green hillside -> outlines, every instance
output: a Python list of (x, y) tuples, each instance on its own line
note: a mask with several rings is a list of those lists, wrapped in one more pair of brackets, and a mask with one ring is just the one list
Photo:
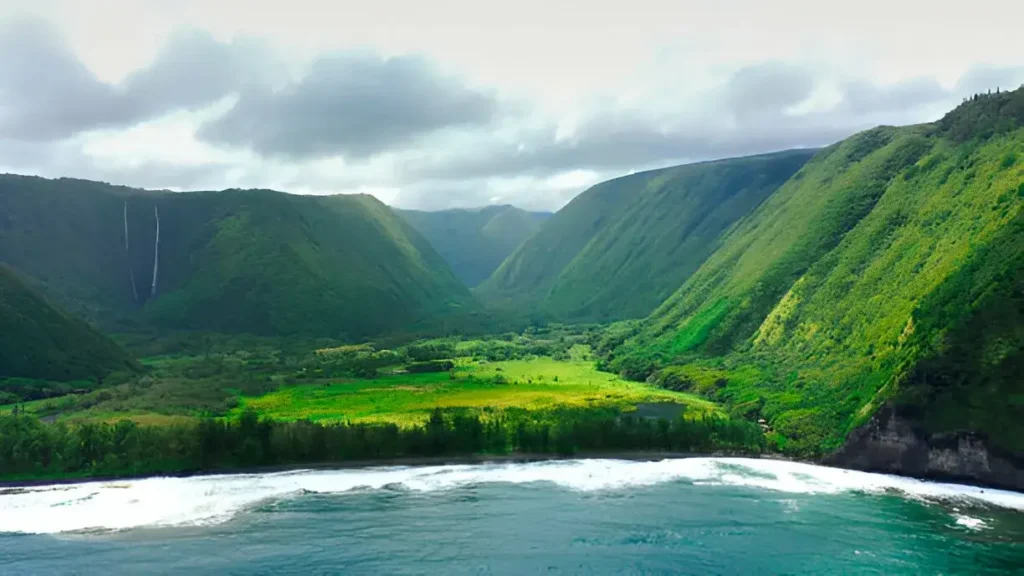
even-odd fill
[(671, 294), (717, 248), (722, 233), (760, 204), (810, 158), (812, 151), (790, 151), (773, 154), (674, 167), (630, 175), (596, 185), (577, 197), (545, 223), (538, 232), (515, 251), (477, 292), (492, 305), (531, 310), (559, 320), (602, 321), (644, 316)]
[(976, 97), (934, 124), (869, 130), (822, 151), (743, 222), (725, 236), (719, 249), (615, 353), (610, 365), (637, 378), (646, 376), (677, 389), (697, 390), (729, 403), (737, 413), (766, 418), (786, 450), (810, 456), (835, 450), (852, 429), (868, 420), (880, 406), (891, 403), (929, 432), (978, 432), (994, 447), (1017, 455), (1024, 453), (1024, 384), (1021, 352), (1024, 347), (1024, 220), (1024, 90)]
[(7, 176), (0, 177), (0, 259), (37, 278), (49, 297), (106, 327), (142, 326), (275, 335), (298, 334), (351, 337), (403, 330), (437, 316), (466, 315), (476, 309), (471, 296), (425, 239), (380, 202), (369, 196), (308, 197), (263, 190), (180, 193), (139, 191), (92, 182)]
[[(130, 189), (110, 186), (102, 183), (69, 179), (52, 180), (27, 176), (1, 175), (0, 180), (0, 262), (7, 262), (35, 278), (47, 296), (74, 314), (105, 324), (133, 309), (135, 305), (130, 284), (124, 239), (123, 211), (128, 195), (138, 193)], [(141, 221), (136, 228), (135, 218), (142, 218), (132, 210), (132, 231), (142, 228)], [(134, 251), (142, 258), (144, 242), (131, 238), (140, 247)], [(145, 283), (145, 276), (140, 267), (139, 283)], [(152, 207), (147, 221), (152, 224)]]
[[(135, 362), (114, 343), (94, 330), (85, 323), (56, 308), (40, 293), (26, 285), (13, 269), (0, 262), (0, 378), (29, 378), (59, 381), (82, 380), (96, 380), (116, 370), (132, 369)], [(5, 386), (0, 382), (0, 393)]]
[(467, 286), (474, 287), (490, 276), (497, 268), (518, 246), (535, 233), (540, 225), (552, 215), (545, 212), (531, 212), (507, 205), (470, 209), (455, 209), (435, 211), (396, 210), (396, 212), (426, 238), (434, 248), (448, 263), (457, 277)]

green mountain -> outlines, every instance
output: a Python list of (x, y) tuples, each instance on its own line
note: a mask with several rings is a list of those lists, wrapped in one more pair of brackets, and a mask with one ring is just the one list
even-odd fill
[(474, 287), (490, 276), (499, 265), (521, 244), (538, 230), (540, 225), (552, 215), (545, 212), (531, 212), (507, 205), (470, 209), (455, 209), (436, 211), (395, 210), (398, 214), (422, 234), (448, 263), (457, 277), (467, 286)]
[[(1024, 89), (1008, 93), (976, 96), (935, 124), (869, 130), (821, 151), (763, 204), (722, 238), (721, 245), (612, 357), (611, 366), (635, 377), (647, 377), (673, 388), (695, 390), (727, 402), (738, 414), (764, 418), (785, 450), (804, 456), (833, 453), (855, 429), (858, 449), (844, 448), (838, 461), (903, 472), (986, 477), (969, 469), (946, 470), (943, 463), (984, 456), (986, 474), (1024, 454), (1024, 193)], [(987, 453), (964, 448), (983, 445)]]
[(476, 308), (471, 296), (425, 239), (386, 206), (370, 196), (298, 196), (265, 190), (178, 193), (143, 191), (78, 180), (4, 176), (0, 178), (0, 259), (38, 279), (48, 296), (101, 325), (124, 326), (131, 322), (159, 328), (194, 329), (273, 335), (297, 334), (354, 337), (405, 330), (435, 318), (471, 314)]
[(59, 381), (96, 380), (116, 370), (133, 369), (135, 362), (113, 342), (97, 332), (84, 322), (54, 307), (42, 294), (26, 285), (14, 270), (0, 263), (0, 379), (16, 377)]
[(687, 165), (634, 174), (599, 184), (579, 195), (543, 225), (539, 231), (515, 251), (477, 291), (491, 305), (530, 310), (561, 320), (600, 321), (642, 317), (651, 311), (685, 281), (719, 245), (722, 233), (757, 207), (810, 158), (814, 151), (796, 150), (758, 156)]

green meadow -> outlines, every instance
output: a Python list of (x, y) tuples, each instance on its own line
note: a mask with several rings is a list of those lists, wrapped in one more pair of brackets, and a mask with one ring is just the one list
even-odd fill
[(593, 362), (581, 360), (556, 361), (549, 357), (536, 357), (532, 359), (479, 363), (463, 358), (451, 372), (416, 374), (401, 373), (385, 375), (374, 379), (341, 379), (320, 383), (287, 386), (258, 397), (241, 396), (239, 405), (231, 413), (232, 418), (247, 410), (282, 421), (300, 420), (393, 423), (401, 425), (423, 424), (435, 408), (468, 410), (476, 413), (515, 409), (543, 411), (561, 408), (611, 408), (630, 413), (641, 403), (673, 403), (693, 414), (713, 413), (717, 410), (714, 404), (693, 395), (671, 391), (640, 383), (626, 381), (615, 375), (597, 371)]
[(180, 424), (205, 418), (236, 422), (247, 412), (286, 423), (303, 420), (325, 423), (394, 424), (404, 428), (425, 424), (434, 409), (484, 418), (511, 411), (541, 413), (563, 410), (629, 415), (645, 404), (674, 405), (690, 417), (723, 414), (714, 403), (693, 394), (624, 379), (618, 375), (598, 370), (591, 345), (602, 331), (573, 328), (558, 328), (540, 333), (508, 334), (482, 339), (440, 339), (415, 341), (390, 349), (383, 344), (340, 345), (311, 342), (288, 344), (270, 339), (227, 339), (213, 342), (203, 339), (179, 352), (142, 357), (142, 374), (111, 375), (102, 388), (54, 389), (53, 383), (20, 379), (21, 401), (0, 406), (0, 415), (16, 410), (51, 421), (113, 423), (126, 418), (140, 424)]

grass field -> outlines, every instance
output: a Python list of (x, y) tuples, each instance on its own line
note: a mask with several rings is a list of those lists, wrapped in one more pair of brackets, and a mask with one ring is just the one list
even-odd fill
[(644, 384), (626, 381), (613, 374), (598, 372), (589, 361), (558, 361), (545, 357), (533, 359), (484, 363), (462, 362), (452, 373), (394, 374), (370, 380), (350, 379), (285, 387), (259, 397), (243, 397), (231, 415), (236, 416), (246, 409), (280, 420), (310, 419), (316, 421), (385, 422), (407, 425), (423, 423), (434, 408), (460, 408), (483, 411), (509, 409), (543, 410), (561, 407), (586, 408), (615, 408), (630, 412), (639, 403), (676, 403), (695, 413), (716, 412), (715, 404), (692, 395), (665, 390)]
[[(21, 395), (19, 410), (51, 422), (115, 422), (126, 418), (142, 425), (178, 424), (204, 417), (237, 420), (247, 410), (280, 421), (311, 420), (321, 422), (392, 423), (405, 427), (424, 423), (435, 408), (482, 415), (513, 410), (548, 412), (560, 409), (632, 412), (640, 405), (645, 415), (651, 409), (660, 414), (719, 412), (717, 405), (696, 395), (623, 379), (617, 375), (598, 371), (590, 343), (595, 337), (590, 329), (557, 328), (545, 332), (504, 335), (490, 338), (420, 340), (395, 349), (369, 344), (317, 347), (312, 343), (286, 348), (282, 344), (243, 340), (205, 343), (196, 350), (146, 356), (140, 360), (145, 372), (109, 378), (101, 386), (88, 389), (88, 382), (56, 389), (52, 383), (27, 381), (10, 390)], [(434, 368), (432, 373), (408, 370), (419, 362), (438, 359), (454, 364), (454, 369)], [(13, 405), (0, 406), (0, 415), (12, 411)]]

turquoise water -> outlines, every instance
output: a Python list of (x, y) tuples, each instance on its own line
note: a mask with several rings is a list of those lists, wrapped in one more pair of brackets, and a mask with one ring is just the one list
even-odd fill
[(1004, 574), (1024, 571), (1024, 495), (764, 460), (702, 458), (653, 462), (587, 460), (538, 463), (321, 471), (94, 483), (13, 491), (0, 495), (0, 574), (164, 574), (303, 574), (326, 573), (371, 574), (467, 573), (482, 574), (566, 573), (808, 574)]

